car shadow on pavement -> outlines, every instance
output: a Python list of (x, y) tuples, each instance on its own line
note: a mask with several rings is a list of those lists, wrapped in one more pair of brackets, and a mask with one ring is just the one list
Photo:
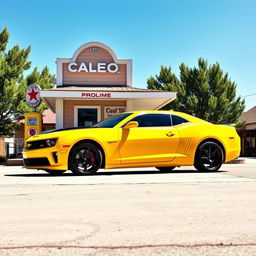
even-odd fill
[(210, 172), (206, 172), (194, 170), (185, 170), (179, 169), (181, 170), (174, 170), (167, 172), (161, 172), (157, 170), (151, 170), (153, 171), (147, 170), (143, 170), (135, 171), (137, 170), (131, 171), (102, 171), (95, 173), (97, 174), (85, 175), (74, 175), (73, 173), (69, 172), (60, 174), (56, 174), (42, 173), (43, 172), (37, 173), (28, 173), (18, 174), (6, 174), (3, 176), (14, 177), (65, 177), (74, 176), (72, 177), (78, 176), (82, 176), (86, 177), (93, 176), (107, 176), (126, 175), (138, 175), (153, 174), (157, 175), (176, 174), (187, 174), (192, 173), (190, 174), (197, 173), (222, 173), (227, 171)]

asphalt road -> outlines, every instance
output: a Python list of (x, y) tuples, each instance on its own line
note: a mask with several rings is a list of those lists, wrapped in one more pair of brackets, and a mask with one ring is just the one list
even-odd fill
[(169, 173), (159, 173), (155, 168), (148, 168), (102, 171), (93, 176), (74, 176), (68, 172), (60, 176), (52, 176), (41, 171), (23, 169), (19, 167), (10, 167), (0, 166), (0, 255), (126, 255), (256, 255), (256, 163), (252, 162), (247, 164), (233, 165), (223, 165), (222, 171), (215, 173), (199, 173), (191, 167), (179, 168)]

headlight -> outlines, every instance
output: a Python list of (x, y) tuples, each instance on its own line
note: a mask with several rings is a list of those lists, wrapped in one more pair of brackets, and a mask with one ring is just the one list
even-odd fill
[(45, 144), (49, 147), (51, 147), (55, 145), (57, 140), (55, 139), (47, 139), (45, 142)]
[(39, 140), (35, 141), (31, 141), (27, 142), (27, 149), (38, 149), (42, 148), (51, 147), (55, 146), (57, 142), (57, 138), (52, 138), (54, 139)]

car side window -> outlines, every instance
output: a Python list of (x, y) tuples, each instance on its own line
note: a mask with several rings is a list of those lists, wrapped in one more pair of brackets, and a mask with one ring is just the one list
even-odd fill
[(140, 115), (131, 120), (132, 121), (137, 121), (139, 125), (139, 127), (156, 127), (171, 126), (171, 118), (169, 114), (142, 114), (144, 115)]
[(189, 121), (179, 116), (173, 115), (172, 116), (172, 120), (173, 126), (179, 125), (184, 123), (188, 123)]

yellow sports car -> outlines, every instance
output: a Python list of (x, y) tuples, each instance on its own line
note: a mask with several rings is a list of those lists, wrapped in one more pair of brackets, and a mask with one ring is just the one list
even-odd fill
[(93, 174), (97, 172), (99, 168), (109, 169), (114, 168), (147, 167), (155, 167), (161, 171), (169, 171), (178, 166), (187, 166), (194, 165), (197, 170), (204, 171), (216, 171), (221, 167), (222, 163), (230, 161), (238, 157), (240, 152), (240, 139), (234, 127), (223, 125), (215, 125), (190, 115), (184, 113), (172, 111), (134, 111), (115, 115), (98, 123), (90, 128), (79, 127), (48, 131), (32, 137), (26, 141), (23, 153), (25, 168), (32, 168), (41, 169), (51, 173), (61, 173), (67, 170), (71, 170), (75, 174)]

